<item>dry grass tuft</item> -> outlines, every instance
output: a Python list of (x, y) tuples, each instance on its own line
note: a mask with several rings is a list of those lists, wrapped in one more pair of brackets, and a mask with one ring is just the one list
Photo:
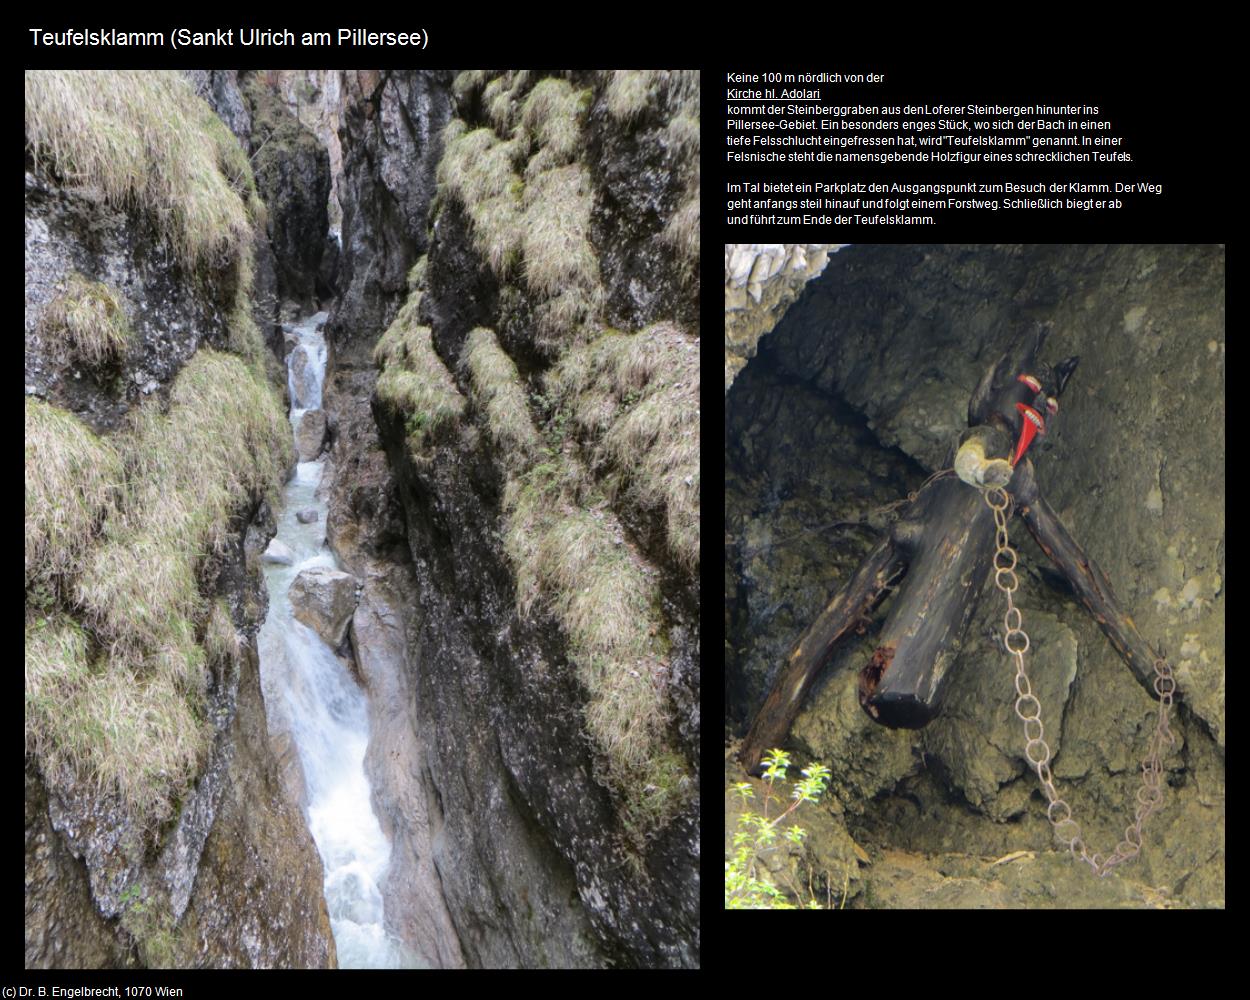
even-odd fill
[(613, 72), (605, 92), (605, 101), (609, 114), (616, 119), (627, 122), (635, 120), (650, 106), (654, 105), (669, 79), (670, 72), (661, 70), (618, 70)]
[(28, 396), (25, 401), (25, 578), (27, 587), (74, 575), (80, 570), (99, 524), (117, 500), (122, 481), (122, 463), (111, 443), (97, 437), (72, 414)]
[(700, 257), (700, 203), (699, 186), (696, 182), (681, 206), (668, 221), (663, 232), (663, 239), (677, 250), (684, 265), (689, 271), (697, 273)]
[(470, 70), (460, 72), (453, 81), (452, 91), (457, 104), (463, 107), (471, 101), (473, 95), (482, 88), (487, 75), (485, 70)]
[(64, 291), (48, 304), (41, 318), (41, 330), (44, 336), (64, 344), (69, 354), (86, 365), (95, 367), (122, 356), (134, 341), (134, 335), (120, 300), (107, 284), (92, 281), (73, 271), (68, 277)]
[(525, 184), (512, 168), (524, 152), (517, 141), (501, 142), (490, 128), (481, 128), (466, 132), (454, 120), (444, 133), (444, 153), (437, 172), (438, 183), (457, 196), (469, 214), (475, 242), (497, 276), (504, 280), (519, 254), (521, 237), (521, 190)]
[(86, 611), (98, 636), (116, 650), (137, 654), (184, 644), (169, 637), (185, 632), (187, 620), (195, 620), (204, 612), (196, 578), (200, 561), (211, 552), (220, 552), (229, 536), (230, 519), (251, 501), (264, 497), (274, 502), (294, 456), (288, 421), (271, 389), (242, 360), (202, 348), (180, 373), (172, 388), (168, 415), (162, 414), (155, 400), (133, 412), (131, 432), (122, 444), (128, 478), (123, 514), (111, 519), (105, 542), (96, 548), (76, 584), (76, 599)]
[(119, 205), (135, 204), (150, 216), (189, 270), (204, 266), (214, 270), (237, 257), (250, 238), (252, 215), (262, 214), (248, 162), (236, 139), (182, 77), (173, 71), (26, 71), (25, 76), (25, 127), (27, 147), (36, 160), (46, 164), (69, 183), (99, 187), (110, 202)]
[[(61, 614), (35, 620), (27, 629), (26, 670), (27, 741), (49, 775), (67, 768), (80, 779), (94, 780), (103, 792), (115, 792), (136, 823), (147, 828), (166, 821), (199, 772), (208, 746), (206, 654), (195, 638), (200, 627), (213, 657), (222, 658), (238, 647), (228, 615), (221, 603), (210, 614), (201, 592), (201, 570), (228, 542), (232, 521), (263, 497), (274, 502), (293, 455), (289, 425), (272, 390), (243, 360), (202, 348), (181, 372), (171, 389), (167, 414), (155, 398), (131, 413), (129, 430), (116, 436), (117, 454), (55, 408), (28, 400), (27, 545), (39, 568), (67, 573), (67, 591), (82, 622)], [(92, 532), (103, 510), (109, 513), (98, 538)]]
[(25, 696), (27, 749), (39, 758), (46, 774), (58, 774), (63, 768), (95, 784), (102, 793), (116, 793), (131, 816), (141, 827), (153, 827), (172, 817), (175, 804), (198, 774), (209, 745), (209, 730), (200, 717), (201, 705), (189, 697), (179, 679), (187, 674), (202, 674), (203, 653), (194, 644), (181, 651), (164, 651), (162, 662), (138, 664), (120, 657), (88, 659), (88, 636), (78, 625), (63, 617), (38, 620), (26, 630)]
[(524, 194), (525, 205), (523, 247), (526, 283), (532, 291), (550, 298), (570, 286), (586, 288), (598, 285), (598, 261), (587, 238), (592, 200), (590, 179), (584, 167), (574, 164), (542, 173), (527, 183)]
[(387, 407), (405, 420), (409, 451), (420, 454), (430, 437), (446, 427), (458, 422), (464, 411), (465, 401), (454, 380), (434, 348), (430, 328), (415, 323), (420, 294), (414, 291), (374, 349), (373, 359), (381, 370), (376, 387), (377, 398)]
[(527, 617), (539, 605), (553, 612), (568, 638), (569, 657), (589, 695), (585, 716), (587, 732), (604, 757), (606, 782), (618, 794), (627, 828), (639, 842), (664, 824), (686, 795), (686, 786), (671, 778), (675, 762), (685, 776), (687, 766), (667, 747), (668, 703), (663, 685), (664, 649), (658, 590), (625, 541), (621, 524), (603, 505), (580, 507), (574, 497), (586, 484), (586, 474), (568, 456), (560, 456), (507, 480), (504, 501), (507, 523), (504, 546), (516, 574), (518, 612)]
[(589, 107), (592, 95), (590, 90), (576, 91), (567, 81), (556, 78), (546, 78), (539, 82), (525, 99), (521, 114), (521, 123), (550, 157), (552, 165), (567, 163), (575, 157), (581, 141), (582, 122)]
[(607, 333), (586, 345), (568, 352), (547, 376), (547, 391), (560, 407), (569, 409), (577, 431), (599, 458), (623, 474), (629, 497), (638, 505), (664, 509), (669, 549), (678, 563), (692, 573), (697, 572), (699, 557), (699, 364), (697, 343), (669, 324), (656, 324), (636, 334)]
[(502, 452), (505, 464), (515, 469), (530, 463), (538, 453), (540, 440), (529, 413), (525, 390), (513, 361), (500, 347), (493, 331), (478, 327), (469, 333), (464, 349), (464, 356), (474, 393), (480, 400), (485, 411), (488, 430)]

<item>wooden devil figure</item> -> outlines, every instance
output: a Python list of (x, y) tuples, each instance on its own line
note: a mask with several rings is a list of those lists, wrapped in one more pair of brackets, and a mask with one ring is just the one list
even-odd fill
[(1030, 456), (1059, 411), (1059, 399), (1079, 360), (1073, 356), (1049, 367), (1038, 359), (1049, 329), (1042, 327), (1021, 337), (985, 375), (969, 401), (968, 426), (947, 462), (957, 475), (931, 479), (792, 648), (744, 741), (738, 758), (749, 771), (756, 771), (763, 752), (782, 743), (811, 685), (844, 637), (856, 630), (892, 587), (897, 593), (875, 651), (859, 675), (859, 703), (874, 721), (893, 728), (922, 728), (937, 715), (992, 562), (995, 532), (993, 516), (982, 496), (983, 487), (1004, 487), (1012, 501), (1012, 507), (1142, 684), (1154, 697), (1154, 654), (1122, 610), (1105, 575), (1075, 541), (1039, 492)]

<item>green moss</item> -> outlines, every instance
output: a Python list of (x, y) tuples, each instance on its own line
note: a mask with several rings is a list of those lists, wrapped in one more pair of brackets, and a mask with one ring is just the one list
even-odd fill
[(527, 465), (538, 452), (539, 438), (530, 416), (525, 392), (515, 365), (507, 354), (501, 349), (493, 332), (482, 327), (472, 331), (466, 341), (464, 354), (474, 392), (484, 409), (489, 433), (499, 447), (505, 463), (517, 468)]
[(233, 260), (250, 237), (249, 204), (254, 212), (257, 205), (242, 152), (206, 103), (194, 94), (188, 83), (174, 71), (26, 71), (25, 76), (25, 144), (37, 162), (45, 164), (71, 184), (97, 185), (112, 204), (135, 204), (150, 216), (188, 268), (217, 268), (222, 260)]
[(407, 278), (407, 285), (410, 291), (415, 292), (425, 290), (425, 280), (427, 268), (427, 256), (423, 254), (418, 258), (409, 272)]
[(135, 884), (123, 894), (122, 901), (125, 909), (119, 922), (134, 941), (143, 967), (150, 969), (167, 969), (179, 967), (182, 963), (179, 956), (182, 949), (179, 932), (164, 894), (152, 894)]
[(48, 304), (41, 318), (41, 332), (48, 340), (62, 344), (69, 355), (87, 366), (98, 366), (117, 359), (129, 349), (135, 338), (122, 305), (114, 291), (105, 283), (92, 281), (77, 272), (71, 272), (67, 278), (64, 290)]
[(266, 191), (272, 191), (282, 183), (287, 171), (290, 158), (296, 153), (315, 154), (320, 145), (313, 133), (302, 125), (276, 90), (266, 85), (261, 76), (253, 75), (246, 78), (241, 89), (251, 110), (255, 169)]
[(80, 570), (99, 524), (118, 498), (122, 481), (122, 462), (111, 444), (98, 438), (72, 414), (28, 396), (25, 401), (25, 575), (27, 588), (75, 575)]

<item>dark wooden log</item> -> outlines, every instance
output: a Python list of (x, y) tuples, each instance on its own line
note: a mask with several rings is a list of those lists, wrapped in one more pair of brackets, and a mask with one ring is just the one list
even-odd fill
[(1063, 574), (1086, 609), (1093, 617), (1143, 687), (1154, 697), (1158, 697), (1154, 689), (1154, 666), (1155, 654), (1138, 632), (1132, 618), (1123, 611), (1107, 577), (1074, 540), (1062, 522), (1040, 494), (1031, 463), (1026, 458), (1017, 469), (1010, 488), (1019, 515), (1043, 551)]
[(945, 681), (962, 648), (965, 633), (990, 568), (994, 533), (993, 516), (977, 489), (957, 479), (949, 478), (935, 482), (917, 501), (915, 515), (924, 525), (909, 563), (907, 574), (898, 588), (874, 656), (860, 674), (860, 703), (873, 720), (893, 728), (922, 728), (939, 712), (946, 685)]
[(906, 567), (905, 548), (891, 535), (882, 540), (871, 552), (848, 582), (836, 593), (816, 619), (795, 644), (778, 674), (740, 749), (739, 759), (749, 772), (756, 772), (764, 752), (781, 744), (788, 732), (810, 686), (829, 659), (838, 641), (863, 621), (884, 595), (887, 587)]

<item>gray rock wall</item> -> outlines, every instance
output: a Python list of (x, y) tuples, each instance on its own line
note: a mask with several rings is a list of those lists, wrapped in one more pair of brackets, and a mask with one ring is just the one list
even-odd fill
[(436, 138), (450, 115), (450, 73), (439, 71), (427, 73), (365, 70), (345, 73), (342, 90), (344, 104), (340, 132), (343, 162), (338, 194), (342, 205), (342, 254), (337, 279), (340, 295), (326, 329), (338, 364), (368, 365), (367, 353), (393, 317), (406, 291), (405, 279), (414, 261), (426, 249), (429, 207), (434, 193), (433, 171), (442, 150)]

